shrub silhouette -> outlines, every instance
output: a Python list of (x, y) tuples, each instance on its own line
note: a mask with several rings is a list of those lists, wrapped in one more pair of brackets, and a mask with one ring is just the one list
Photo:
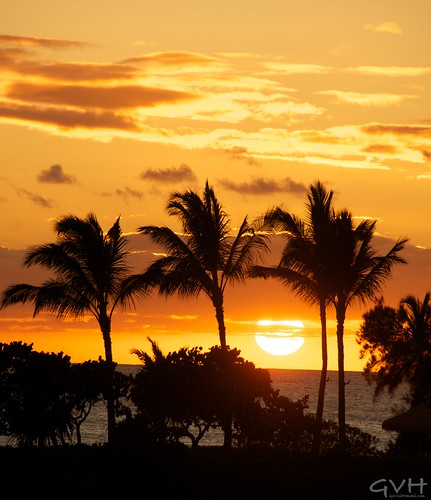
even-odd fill
[[(33, 346), (20, 342), (13, 342), (9, 344), (0, 343), (0, 433), (9, 437), (20, 446), (36, 445), (40, 446), (65, 444), (74, 442), (81, 444), (81, 426), (88, 416), (95, 404), (106, 398), (110, 375), (110, 365), (103, 360), (72, 364), (69, 356), (62, 353), (50, 353), (34, 351)], [(129, 378), (120, 373), (114, 372), (114, 391), (117, 414), (130, 414), (130, 409), (121, 404), (121, 399), (128, 393)]]

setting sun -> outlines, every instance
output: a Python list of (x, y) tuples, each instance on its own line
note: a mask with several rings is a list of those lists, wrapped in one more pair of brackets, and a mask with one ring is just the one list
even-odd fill
[(304, 337), (297, 334), (303, 330), (304, 326), (302, 321), (296, 320), (292, 321), (288, 320), (279, 321), (267, 320), (261, 320), (256, 323), (263, 331), (256, 332), (255, 337), (256, 342), (261, 349), (267, 353), (272, 355), (283, 356), (294, 353), (302, 347), (304, 343)]

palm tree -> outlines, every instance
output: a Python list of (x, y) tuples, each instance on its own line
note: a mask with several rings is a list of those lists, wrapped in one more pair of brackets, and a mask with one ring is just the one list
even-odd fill
[(178, 234), (166, 226), (143, 226), (138, 229), (139, 233), (148, 236), (165, 250), (167, 255), (162, 257), (151, 264), (142, 276), (144, 284), (150, 282), (157, 286), (160, 294), (167, 296), (177, 294), (182, 297), (197, 296), (203, 293), (209, 297), (215, 310), (221, 348), (226, 348), (226, 329), (224, 315), (224, 292), (228, 283), (244, 282), (249, 268), (260, 258), (262, 253), (268, 250), (268, 235), (263, 231), (264, 227), (256, 221), (251, 224), (244, 218), (235, 237), (231, 235), (229, 218), (207, 181), (202, 197), (192, 190), (188, 190), (183, 193), (174, 192), (170, 197), (167, 206), (168, 214), (177, 217), (182, 225), (183, 235)]
[[(143, 282), (157, 286), (161, 295), (169, 296), (176, 294), (183, 297), (198, 296), (202, 293), (208, 296), (213, 305), (218, 326), (219, 339), (222, 350), (227, 352), (226, 331), (224, 312), (224, 293), (228, 283), (244, 282), (249, 268), (258, 261), (264, 251), (269, 250), (268, 242), (269, 236), (263, 231), (264, 226), (257, 221), (251, 224), (244, 218), (235, 237), (230, 234), (230, 219), (207, 181), (201, 198), (195, 191), (187, 190), (183, 193), (174, 192), (170, 197), (167, 206), (168, 214), (177, 217), (182, 225), (182, 236), (165, 226), (141, 226), (138, 232), (149, 237), (166, 251), (166, 255), (152, 263), (142, 275)], [(230, 448), (232, 439), (232, 416), (228, 409), (224, 419), (224, 447)], [(135, 279), (135, 284), (139, 287), (139, 279)]]
[(355, 229), (352, 214), (345, 209), (336, 214), (333, 221), (330, 239), (332, 243), (332, 260), (328, 269), (332, 277), (333, 282), (332, 286), (331, 301), (335, 309), (337, 325), (338, 389), (338, 410), (339, 440), (340, 450), (344, 452), (346, 444), (345, 399), (344, 346), (344, 326), (347, 310), (351, 303), (356, 300), (362, 302), (375, 299), (382, 289), (383, 282), (390, 277), (392, 269), (395, 264), (403, 264), (407, 262), (398, 255), (408, 240), (404, 238), (399, 239), (385, 255), (377, 255), (370, 245), (375, 231), (376, 221), (364, 220)]
[[(60, 320), (67, 317), (78, 318), (89, 312), (97, 319), (102, 335), (106, 361), (111, 368), (109, 372), (107, 403), (108, 429), (108, 442), (112, 442), (115, 428), (115, 416), (113, 382), (113, 374), (115, 367), (113, 360), (111, 336), (111, 320), (116, 307), (120, 302), (123, 306), (133, 301), (133, 292), (129, 284), (131, 280), (126, 262), (127, 255), (126, 240), (121, 231), (119, 217), (105, 235), (95, 215), (90, 213), (85, 219), (72, 215), (66, 215), (57, 220), (54, 228), (57, 235), (57, 242), (43, 245), (29, 251), (24, 262), (25, 266), (39, 265), (54, 272), (54, 277), (37, 286), (28, 284), (15, 284), (8, 287), (3, 293), (0, 303), (0, 309), (18, 303), (34, 303), (34, 316), (41, 312), (54, 313)], [(145, 293), (142, 282), (140, 292)]]
[(279, 265), (271, 268), (259, 266), (255, 266), (251, 272), (251, 276), (267, 278), (271, 277), (279, 280), (292, 289), (294, 293), (310, 304), (318, 304), (321, 324), (321, 336), (322, 366), (319, 387), (315, 430), (313, 442), (313, 452), (319, 454), (323, 419), (324, 399), (326, 386), (328, 361), (327, 342), (326, 310), (330, 297), (332, 284), (330, 275), (327, 271), (327, 263), (331, 256), (330, 248), (331, 242), (328, 238), (334, 212), (332, 206), (333, 191), (327, 191), (323, 184), (318, 182), (309, 186), (306, 207), (307, 211), (305, 221), (292, 215), (278, 207), (270, 211), (266, 217), (275, 230), (286, 236), (286, 244)]

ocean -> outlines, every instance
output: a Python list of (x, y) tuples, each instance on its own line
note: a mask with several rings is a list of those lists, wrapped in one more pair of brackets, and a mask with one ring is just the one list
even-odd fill
[[(345, 372), (346, 388), (346, 423), (373, 435), (379, 439), (379, 447), (383, 450), (391, 438), (397, 434), (382, 430), (382, 422), (386, 419), (403, 410), (403, 398), (406, 392), (406, 388), (402, 387), (392, 395), (384, 393), (374, 400), (374, 386), (368, 384), (361, 372)], [(315, 413), (317, 402), (318, 389), (320, 377), (320, 370), (299, 370), (269, 369), (273, 387), (279, 390), (281, 395), (286, 396), (295, 401), (309, 394), (309, 407), (307, 411)], [(88, 444), (103, 443), (107, 440), (106, 423), (106, 411), (104, 405), (100, 404), (94, 408), (92, 412), (82, 426), (82, 442)], [(324, 419), (337, 421), (338, 403), (337, 371), (328, 371), (328, 381), (326, 385)], [(206, 445), (220, 445), (222, 441), (222, 434), (216, 430), (208, 434), (200, 443)], [(119, 365), (118, 369), (124, 373), (135, 373), (140, 369), (139, 365)]]

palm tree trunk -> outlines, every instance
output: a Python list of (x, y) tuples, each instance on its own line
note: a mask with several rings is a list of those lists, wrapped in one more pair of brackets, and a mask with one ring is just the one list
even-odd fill
[(339, 437), (339, 444), (340, 452), (344, 453), (346, 449), (346, 432), (345, 409), (345, 384), (344, 361), (344, 344), (343, 340), (344, 334), (345, 308), (342, 306), (338, 305), (336, 313), (337, 319), (337, 341), (338, 363), (338, 415)]
[(316, 455), (320, 453), (321, 438), (322, 432), (324, 403), (327, 375), (328, 358), (327, 345), (326, 311), (326, 301), (321, 299), (320, 304), (321, 335), (322, 365), (319, 388), (316, 415), (315, 428), (312, 445), (312, 453)]
[(106, 391), (107, 413), (108, 443), (112, 444), (114, 440), (114, 436), (116, 424), (115, 419), (114, 385), (114, 365), (112, 351), (112, 345), (110, 331), (111, 333), (111, 327), (109, 318), (107, 316), (100, 321), (105, 351), (105, 359), (107, 363), (107, 386)]
[(227, 345), (226, 338), (226, 329), (225, 325), (224, 316), (223, 297), (221, 292), (217, 296), (213, 298), (213, 304), (215, 309), (215, 313), (218, 326), (219, 338), (222, 349), (226, 349)]
[[(226, 330), (224, 318), (223, 295), (220, 290), (213, 298), (213, 302), (215, 310), (219, 333), (220, 344), (223, 352), (227, 354)], [(222, 417), (222, 429), (224, 433), (224, 437), (223, 448), (228, 449), (232, 448), (232, 427), (233, 415), (230, 401), (228, 401), (224, 410), (224, 414)], [(228, 363), (227, 356), (223, 363)]]

